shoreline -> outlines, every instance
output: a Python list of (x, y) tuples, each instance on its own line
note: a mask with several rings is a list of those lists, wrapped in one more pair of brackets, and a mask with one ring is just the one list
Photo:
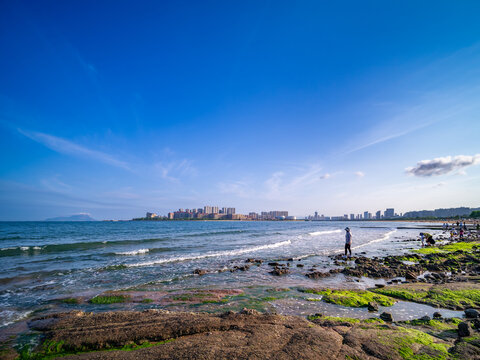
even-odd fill
[[(48, 339), (54, 334), (46, 328), (31, 325), (41, 320), (56, 323), (59, 318), (67, 321), (95, 316), (81, 310), (75, 310), (78, 305), (91, 303), (94, 299), (104, 301), (106, 314), (112, 317), (123, 316), (124, 311), (116, 312), (115, 304), (144, 304), (145, 310), (134, 312), (140, 317), (153, 311), (163, 318), (167, 313), (169, 318), (178, 320), (200, 314), (208, 314), (208, 321), (218, 322), (226, 312), (237, 322), (249, 315), (255, 324), (245, 323), (255, 331), (256, 323), (267, 316), (281, 322), (280, 316), (292, 318), (294, 323), (299, 322), (298, 317), (311, 322), (327, 331), (343, 325), (355, 328), (360, 324), (364, 327), (373, 322), (377, 326), (409, 326), (427, 334), (436, 312), (442, 317), (440, 323), (433, 323), (438, 327), (448, 328), (453, 338), (458, 339), (458, 324), (464, 320), (459, 316), (470, 307), (480, 308), (480, 266), (479, 239), (465, 239), (464, 243), (457, 240), (444, 246), (423, 248), (401, 255), (370, 258), (356, 255), (351, 261), (345, 261), (339, 256), (330, 256), (339, 269), (326, 271), (310, 268), (307, 277), (318, 279), (333, 278), (341, 276), (346, 280), (341, 285), (318, 288), (271, 288), (259, 286), (236, 289), (209, 289), (201, 288), (172, 292), (131, 290), (104, 292), (103, 299), (87, 298), (74, 298), (62, 300), (71, 308), (71, 312), (51, 314), (23, 322), (24, 327), (28, 323), (31, 329), (23, 332), (39, 331)], [(394, 322), (382, 320), (382, 314), (404, 302), (419, 313), (416, 319), (400, 320), (393, 318)], [(283, 259), (267, 265), (273, 276), (286, 276), (293, 259)], [(301, 303), (308, 304), (305, 316), (276, 315), (277, 311), (287, 315), (288, 303), (294, 301), (299, 304), (299, 297), (303, 297)], [(467, 297), (434, 301), (428, 294), (448, 294), (452, 292), (465, 295), (469, 291), (478, 296), (478, 301)], [(96, 357), (108, 359), (114, 353), (122, 359), (124, 351), (106, 353), (103, 345), (95, 344), (89, 351), (95, 350)], [(366, 305), (375, 307), (370, 298), (374, 294), (387, 297), (394, 304), (377, 304), (377, 311), (368, 312)], [(328, 306), (332, 309), (350, 309), (350, 317), (338, 317), (328, 313)], [(135, 345), (131, 352), (146, 352), (135, 342), (138, 334), (134, 334), (122, 346), (133, 341)], [(7, 340), (2, 343), (3, 354), (13, 354), (11, 346), (14, 340)], [(355, 286), (363, 279), (370, 279), (371, 286), (364, 291)], [(420, 305), (430, 305), (428, 322), (420, 309)], [(327, 313), (321, 315), (313, 311), (316, 304), (326, 304), (322, 307)], [(451, 321), (448, 316), (441, 316), (442, 308), (455, 311)], [(80, 352), (78, 348), (65, 348), (57, 350), (59, 356), (66, 351)], [(259, 263), (257, 259), (246, 259), (245, 264), (252, 267)], [(100, 316), (93, 326), (103, 327), (106, 320)], [(156, 343), (147, 348), (168, 347), (157, 343), (154, 338), (147, 341)], [(38, 340), (44, 344), (35, 349), (41, 355), (45, 344), (44, 340)], [(470, 323), (471, 334), (476, 334), (472, 327), (476, 324)], [(9, 328), (23, 327), (18, 322)], [(227, 331), (222, 335), (228, 338), (231, 334)], [(267, 315), (256, 314), (251, 311), (259, 311)], [(245, 268), (232, 271), (249, 271)], [(416, 320), (416, 326), (408, 323)], [(218, 354), (208, 358), (220, 358)], [(201, 331), (198, 336), (207, 336)], [(441, 311), (433, 311), (439, 306)]]

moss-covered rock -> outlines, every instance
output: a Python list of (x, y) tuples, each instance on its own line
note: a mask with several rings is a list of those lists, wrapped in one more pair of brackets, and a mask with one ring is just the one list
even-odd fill
[(480, 287), (478, 284), (458, 283), (452, 283), (448, 284), (435, 285), (427, 284), (406, 284), (382, 288), (372, 289), (373, 292), (403, 300), (427, 304), (444, 308), (462, 310), (467, 308), (480, 306)]
[(95, 298), (90, 299), (90, 303), (95, 304), (106, 304), (121, 303), (125, 302), (130, 299), (130, 297), (125, 295), (101, 295), (97, 296), (93, 297)]
[(473, 248), (480, 246), (480, 242), (475, 241), (471, 242), (459, 242), (441, 246), (433, 246), (425, 247), (420, 249), (412, 250), (414, 252), (420, 254), (426, 254), (445, 253), (461, 251), (471, 252)]
[(320, 289), (305, 289), (304, 292), (318, 295), (322, 295), (322, 300), (326, 302), (349, 307), (367, 307), (369, 302), (375, 302), (383, 306), (392, 306), (396, 301), (390, 297), (368, 291), (360, 290), (342, 290)]

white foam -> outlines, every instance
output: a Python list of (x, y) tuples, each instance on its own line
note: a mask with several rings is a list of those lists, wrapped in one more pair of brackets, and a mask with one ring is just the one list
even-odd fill
[(29, 247), (27, 246), (24, 246), (20, 247), (20, 250), (24, 251), (28, 251), (29, 249)]
[(0, 327), (3, 327), (11, 324), (15, 322), (23, 319), (33, 312), (34, 311), (16, 312), (18, 311), (6, 310), (2, 310), (4, 311), (0, 311), (0, 317), (2, 320), (1, 324), (0, 322)]
[(137, 250), (124, 252), (118, 252), (114, 254), (121, 255), (131, 256), (135, 255), (144, 254), (149, 252), (149, 249), (141, 249)]
[(34, 250), (41, 250), (42, 248), (38, 246), (33, 247)]
[(277, 248), (283, 246), (290, 245), (292, 241), (288, 240), (272, 244), (258, 246), (254, 247), (228, 251), (224, 251), (204, 254), (205, 255), (194, 255), (182, 257), (169, 258), (146, 262), (132, 264), (126, 265), (130, 267), (135, 267), (148, 266), (166, 263), (183, 261), (194, 260), (212, 257), (231, 256), (241, 255), (241, 254), (259, 251), (261, 250)]
[(359, 245), (355, 247), (352, 247), (352, 250), (360, 248), (371, 244), (384, 241), (389, 239), (391, 235), (397, 231), (397, 229), (394, 229), (394, 230), (387, 232), (383, 237), (369, 241), (369, 242)]
[(8, 247), (6, 248), (2, 248), (0, 249), (1, 251), (12, 250), (16, 249), (16, 247)]
[(321, 231), (311, 232), (307, 235), (313, 236), (316, 236), (328, 234), (339, 233), (343, 231), (339, 229), (335, 230), (329, 230)]

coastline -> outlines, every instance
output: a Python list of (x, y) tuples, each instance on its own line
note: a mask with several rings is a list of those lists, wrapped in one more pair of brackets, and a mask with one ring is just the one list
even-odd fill
[[(442, 346), (456, 352), (459, 324), (464, 322), (463, 311), (480, 307), (480, 269), (476, 264), (480, 262), (479, 241), (472, 238), (462, 242), (445, 240), (446, 246), (418, 249), (402, 255), (371, 258), (359, 256), (345, 262), (340, 256), (330, 256), (337, 269), (308, 269), (307, 276), (316, 279), (337, 279), (337, 285), (319, 288), (291, 287), (284, 288), (260, 287), (233, 289), (184, 289), (180, 291), (145, 291), (141, 289), (110, 292), (91, 298), (80, 296), (62, 300), (71, 308), (71, 312), (49, 314), (27, 321), (30, 329), (23, 333), (37, 332), (39, 346), (27, 349), (17, 348), (24, 357), (47, 358), (89, 350), (88, 355), (76, 355), (71, 358), (129, 358), (137, 352), (146, 358), (174, 358), (177, 352), (186, 351), (185, 344), (191, 344), (192, 339), (206, 341), (212, 331), (219, 332), (219, 340), (226, 341), (233, 336), (231, 332), (203, 325), (203, 330), (186, 330), (179, 322), (190, 321), (197, 322), (197, 316), (203, 316), (202, 321), (216, 324), (226, 317), (232, 326), (240, 324), (256, 334), (250, 341), (264, 342), (258, 330), (273, 322), (294, 327), (291, 336), (298, 331), (306, 336), (314, 328), (318, 327), (334, 337), (328, 340), (306, 344), (299, 340), (295, 346), (310, 347), (311, 352), (295, 353), (298, 358), (318, 358), (318, 348), (331, 341), (346, 340), (339, 327), (348, 328), (360, 338), (380, 326), (393, 337), (410, 328), (427, 336), (436, 335), (430, 340), (432, 347), (438, 337), (434, 330), (441, 327), (447, 333)], [(87, 326), (77, 319), (86, 320), (94, 328), (108, 327), (110, 319), (120, 318), (132, 316), (137, 320), (153, 315), (163, 322), (170, 319), (174, 333), (189, 335), (176, 336), (163, 333), (151, 337), (139, 336), (145, 327), (139, 326), (121, 341), (101, 338), (84, 349), (70, 343), (64, 332), (56, 332), (59, 321), (73, 328)], [(302, 265), (302, 259), (282, 259), (265, 265), (258, 259), (246, 259), (244, 267), (226, 271), (247, 272), (251, 266), (263, 266), (272, 273), (272, 277), (288, 275), (293, 266)], [(105, 317), (76, 309), (80, 305), (95, 302), (104, 303)], [(372, 356), (360, 348), (354, 346), (347, 349), (335, 348), (337, 354), (360, 356)], [(14, 359), (16, 355), (10, 346), (15, 342), (2, 336), (2, 356)], [(392, 303), (376, 304), (378, 310), (368, 311), (372, 294), (386, 296)], [(125, 313), (125, 308), (117, 309), (116, 304), (144, 304), (145, 310)], [(299, 316), (288, 315), (289, 306), (305, 305), (305, 315)], [(455, 300), (447, 297), (435, 302), (428, 295), (451, 294), (452, 292), (460, 294)], [(203, 354), (207, 349), (198, 344), (190, 350), (192, 359)], [(406, 318), (398, 317), (405, 308), (411, 308), (416, 315)], [(238, 353), (233, 346), (231, 358), (248, 358), (245, 353)], [(476, 324), (473, 319), (467, 324), (471, 335), (478, 336), (473, 328)], [(217, 349), (205, 358), (221, 358), (221, 351)], [(448, 358), (449, 354), (441, 351), (431, 358)], [(381, 319), (384, 312), (393, 317), (393, 322)], [(381, 348), (379, 354), (391, 352), (394, 348)], [(264, 359), (275, 356), (264, 349)], [(388, 311), (400, 305), (400, 312)], [(157, 357), (160, 348), (166, 357)], [(209, 275), (198, 270), (198, 277)], [(469, 292), (476, 295), (470, 298), (465, 296)], [(123, 348), (115, 351), (104, 352), (113, 348)], [(272, 342), (267, 348), (276, 348)], [(52, 340), (56, 345), (52, 351)]]

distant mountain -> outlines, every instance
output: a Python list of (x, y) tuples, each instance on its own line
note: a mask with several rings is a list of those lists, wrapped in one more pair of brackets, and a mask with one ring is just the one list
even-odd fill
[(404, 213), (402, 217), (411, 218), (434, 217), (444, 218), (448, 217), (461, 216), (468, 216), (471, 212), (476, 210), (480, 210), (480, 208), (459, 207), (459, 208), (438, 209), (432, 210), (412, 211)]
[(97, 221), (88, 214), (77, 214), (75, 215), (60, 217), (49, 218), (44, 221)]

